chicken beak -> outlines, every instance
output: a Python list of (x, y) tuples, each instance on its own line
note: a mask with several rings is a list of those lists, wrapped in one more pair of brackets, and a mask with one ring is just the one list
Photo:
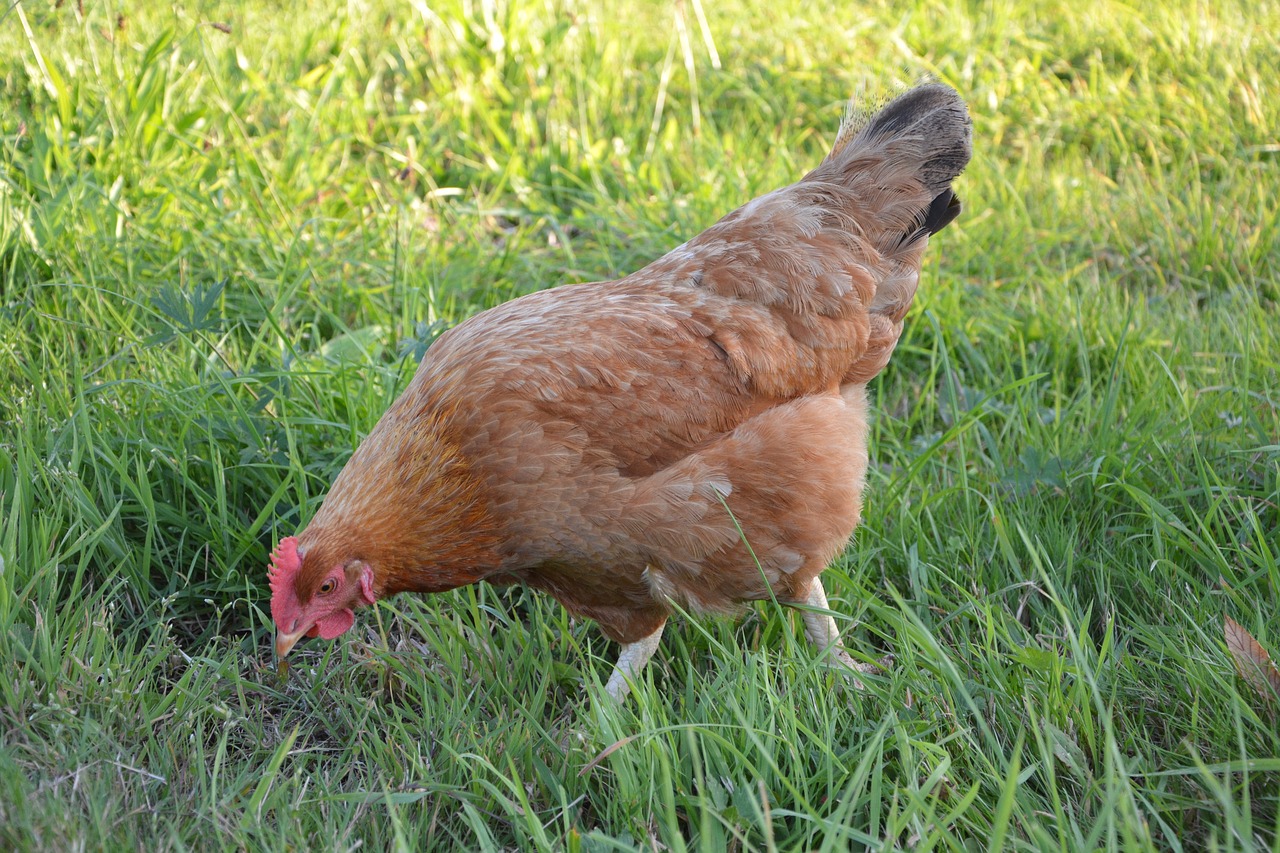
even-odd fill
[(310, 626), (305, 626), (300, 630), (290, 633), (285, 633), (277, 631), (276, 636), (275, 647), (277, 658), (283, 660), (299, 640), (303, 637)]

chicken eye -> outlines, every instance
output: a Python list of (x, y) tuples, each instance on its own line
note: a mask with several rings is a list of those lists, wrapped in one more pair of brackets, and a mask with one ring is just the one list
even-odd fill
[(322, 583), (318, 591), (321, 594), (326, 595), (332, 593), (336, 587), (336, 583), (333, 579), (329, 579)]

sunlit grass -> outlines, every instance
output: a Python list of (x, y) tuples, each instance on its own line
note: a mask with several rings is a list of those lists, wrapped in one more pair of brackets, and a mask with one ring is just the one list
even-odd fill
[[(449, 849), (1272, 849), (1280, 840), (1280, 711), (1236, 676), (1221, 635), (1228, 614), (1280, 655), (1280, 91), (1280, 7), (1273, 3), (845, 4), (835, 13), (804, 3), (372, 2), (338, 3), (30, 4), (0, 12), (0, 658), (0, 845), (6, 848)], [(270, 544), (308, 519), (343, 461), (402, 386), (440, 329), (536, 288), (626, 274), (752, 197), (795, 179), (822, 158), (851, 92), (906, 83), (926, 73), (957, 86), (974, 112), (975, 161), (957, 184), (967, 211), (935, 241), (905, 339), (873, 391), (876, 413), (865, 523), (826, 581), (857, 655), (895, 655), (893, 667), (858, 693), (795, 639), (794, 616), (763, 604), (737, 622), (675, 620), (627, 707), (599, 702), (615, 647), (544, 597), (483, 587), (382, 603), (337, 643), (304, 643), (285, 681), (271, 662), (264, 568)]]

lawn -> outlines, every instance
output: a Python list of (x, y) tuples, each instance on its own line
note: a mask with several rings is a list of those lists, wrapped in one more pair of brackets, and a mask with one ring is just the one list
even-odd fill
[[(1223, 634), (1229, 616), (1280, 660), (1280, 2), (1185, 1), (859, 3), (531, 0), (42, 3), (0, 10), (0, 846), (11, 849), (1056, 850), (1268, 850), (1280, 845), (1280, 699), (1238, 674)], [(824, 578), (848, 645), (863, 660), (893, 653), (893, 666), (858, 692), (804, 643), (796, 614), (763, 603), (738, 620), (675, 619), (631, 700), (619, 709), (602, 694), (616, 646), (539, 594), (484, 586), (381, 603), (336, 642), (305, 641), (282, 676), (273, 662), (265, 569), (269, 547), (311, 518), (333, 477), (442, 330), (487, 307), (542, 287), (625, 275), (757, 195), (797, 179), (828, 150), (849, 96), (900, 88), (924, 74), (954, 85), (972, 106), (975, 159), (956, 185), (966, 212), (934, 240), (905, 336), (872, 392), (875, 414), (865, 523)]]

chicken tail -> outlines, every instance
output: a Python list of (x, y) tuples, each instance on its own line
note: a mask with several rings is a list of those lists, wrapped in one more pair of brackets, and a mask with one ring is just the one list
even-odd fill
[(847, 219), (851, 237), (880, 256), (874, 296), (868, 306), (870, 324), (866, 350), (845, 374), (844, 382), (865, 382), (882, 370), (895, 347), (918, 285), (921, 261), (930, 235), (937, 233), (959, 215), (962, 205), (950, 185), (966, 166), (971, 156), (971, 123), (966, 106), (954, 89), (933, 82), (906, 92), (870, 116), (852, 116), (844, 122), (829, 157), (803, 180), (832, 187), (831, 194), (845, 201), (836, 205)]
[(875, 114), (845, 120), (830, 155), (800, 181), (753, 200), (636, 274), (636, 281), (672, 282), (771, 311), (775, 322), (750, 324), (745, 318), (759, 317), (749, 309), (734, 314), (737, 325), (718, 318), (712, 342), (740, 378), (760, 393), (783, 399), (828, 388), (833, 384), (865, 383), (887, 365), (915, 294), (928, 238), (955, 218), (961, 206), (950, 185), (968, 163), (971, 151), (971, 126), (966, 106), (955, 91), (941, 84), (926, 84), (901, 95)]
[(870, 116), (853, 114), (844, 121), (830, 155), (805, 180), (833, 181), (851, 189), (863, 208), (860, 224), (878, 223), (877, 232), (866, 235), (883, 255), (889, 255), (939, 231), (961, 212), (960, 198), (951, 190), (951, 183), (962, 171), (971, 157), (971, 123), (965, 103), (952, 88), (933, 82), (904, 93)]

